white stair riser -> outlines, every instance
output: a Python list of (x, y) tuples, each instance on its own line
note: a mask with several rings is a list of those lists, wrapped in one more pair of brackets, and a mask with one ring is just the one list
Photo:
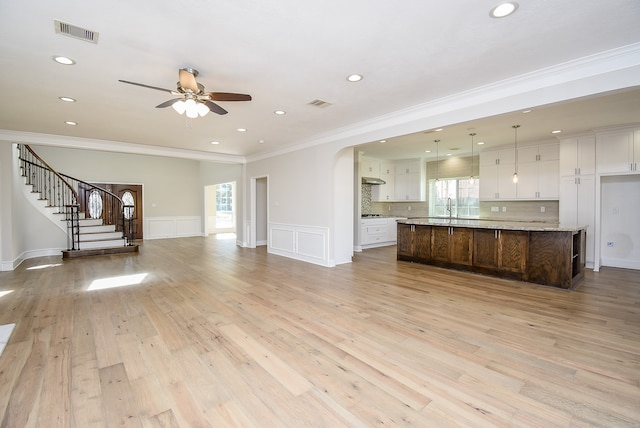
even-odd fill
[(119, 240), (100, 241), (80, 242), (79, 246), (81, 250), (90, 249), (107, 248), (122, 247), (126, 244), (124, 239)]
[(103, 225), (103, 223), (102, 219), (80, 219), (79, 222), (80, 227), (87, 226), (99, 226)]
[(80, 234), (79, 238), (81, 242), (91, 241), (121, 239), (123, 235), (119, 232), (111, 232), (109, 233), (102, 233)]
[(115, 232), (115, 227), (114, 225), (92, 226), (83, 226), (81, 223), (80, 228), (80, 234), (100, 233), (104, 233)]

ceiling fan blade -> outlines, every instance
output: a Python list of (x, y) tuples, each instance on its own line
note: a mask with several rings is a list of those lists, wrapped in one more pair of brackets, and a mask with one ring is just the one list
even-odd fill
[(152, 89), (163, 91), (171, 93), (175, 91), (173, 91), (168, 89), (162, 88), (157, 87), (139, 83), (127, 81), (125, 80), (119, 80), (119, 82), (143, 87), (147, 88)]
[(220, 115), (223, 115), (228, 113), (225, 109), (218, 105), (212, 102), (207, 100), (203, 100), (202, 102), (209, 108), (209, 110)]
[(185, 89), (189, 89), (195, 93), (198, 93), (202, 90), (198, 86), (197, 82), (196, 82), (194, 74), (185, 69), (179, 69), (179, 83), (181, 87)]
[(233, 93), (217, 92), (211, 92), (207, 94), (211, 100), (218, 101), (251, 101), (252, 99), (251, 95)]
[(182, 100), (182, 98), (176, 98), (164, 102), (156, 106), (156, 108), (163, 108), (168, 107), (172, 105), (177, 101)]

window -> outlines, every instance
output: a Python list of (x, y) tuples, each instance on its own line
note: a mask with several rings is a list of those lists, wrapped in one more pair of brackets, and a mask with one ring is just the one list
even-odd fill
[(102, 216), (103, 206), (102, 199), (101, 195), (99, 191), (94, 189), (90, 192), (88, 200), (89, 210), (90, 217), (94, 219), (100, 218)]
[[(429, 187), (429, 216), (447, 217), (451, 216), (456, 217), (479, 218), (479, 179), (475, 179), (472, 185), (468, 177), (464, 178), (452, 178), (436, 180), (430, 180)], [(449, 204), (450, 200), (451, 214), (448, 209)]]
[(135, 208), (134, 205), (135, 203), (134, 198), (131, 192), (129, 191), (125, 191), (122, 196), (123, 205), (130, 206), (125, 209), (124, 215), (127, 220), (132, 219)]

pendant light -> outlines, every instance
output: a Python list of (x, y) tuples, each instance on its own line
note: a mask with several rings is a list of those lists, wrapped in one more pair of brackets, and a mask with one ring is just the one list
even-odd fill
[(435, 181), (438, 182), (439, 180), (439, 144), (440, 140), (438, 139), (434, 140), (434, 141), (436, 144), (436, 177)]
[(474, 137), (477, 133), (470, 133), (471, 139), (471, 174), (469, 180), (469, 182), (472, 186), (475, 182), (474, 171), (474, 157), (473, 159), (474, 153)]
[(514, 140), (515, 158), (515, 172), (514, 172), (512, 180), (515, 185), (518, 181), (518, 159), (517, 138), (517, 129), (521, 126), (519, 125), (513, 125), (514, 130), (515, 134)]

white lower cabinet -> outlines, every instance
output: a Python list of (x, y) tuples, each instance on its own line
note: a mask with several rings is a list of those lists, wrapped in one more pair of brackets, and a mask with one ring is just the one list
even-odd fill
[(366, 245), (379, 244), (386, 241), (387, 229), (387, 218), (374, 218), (372, 219), (365, 219), (361, 220), (361, 243), (364, 247)]
[(371, 218), (365, 218), (361, 219), (361, 244), (362, 248), (372, 248), (381, 246), (394, 245), (397, 243), (397, 220), (401, 218), (395, 217), (375, 217)]

